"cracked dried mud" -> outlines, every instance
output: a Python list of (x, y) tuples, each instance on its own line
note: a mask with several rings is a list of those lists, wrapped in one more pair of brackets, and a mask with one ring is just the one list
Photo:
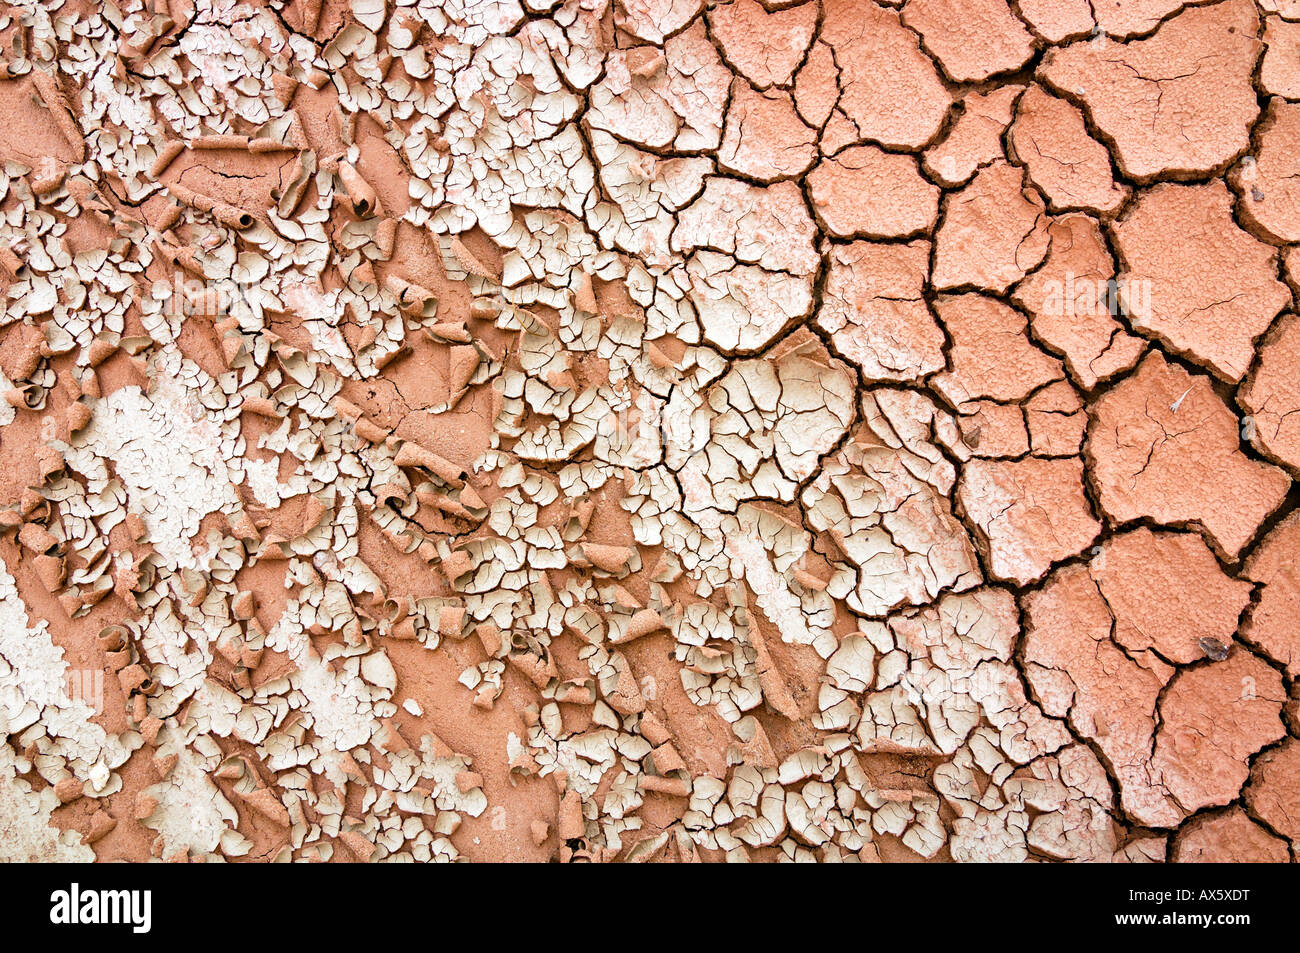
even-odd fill
[(1300, 107), (1300, 5), (1275, 0), (159, 0), (0, 2), (0, 731), (0, 859), (26, 861), (1292, 861), (1300, 827)]

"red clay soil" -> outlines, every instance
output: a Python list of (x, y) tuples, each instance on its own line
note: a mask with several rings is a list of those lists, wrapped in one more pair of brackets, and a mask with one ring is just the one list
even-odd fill
[(0, 287), (0, 860), (167, 861), (1292, 861), (1300, 831), (1300, 493), (1300, 4), (1279, 0), (962, 0), (582, 0), (553, 5), (471, 0), (128, 0), (118, 3), (0, 4)]

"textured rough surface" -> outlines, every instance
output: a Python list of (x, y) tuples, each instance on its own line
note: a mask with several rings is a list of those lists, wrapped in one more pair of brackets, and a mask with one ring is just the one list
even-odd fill
[(935, 313), (952, 341), (948, 351), (948, 368), (933, 378), (934, 389), (960, 412), (968, 401), (984, 399), (1006, 404), (1022, 400), (1041, 387), (1064, 376), (1060, 362), (1034, 346), (1025, 333), (1027, 323), (1023, 315), (997, 299), (979, 293), (939, 297), (934, 304)]
[(923, 43), (951, 79), (958, 82), (972, 82), (986, 79), (993, 74), (1015, 70), (1024, 65), (1033, 51), (1031, 34), (1003, 0), (907, 0), (903, 8), (903, 22), (920, 32)]
[(1043, 200), (1036, 191), (1024, 187), (1022, 170), (1004, 161), (999, 161), (977, 173), (966, 187), (946, 199), (943, 220), (938, 230), (936, 257), (932, 279), (937, 290), (970, 286), (1001, 293), (1040, 264), (1048, 248), (1047, 220)]
[(1012, 120), (1014, 106), (1025, 87), (1013, 85), (998, 86), (987, 92), (970, 91), (959, 103), (947, 135), (924, 153), (924, 168), (937, 183), (948, 188), (955, 188), (966, 183), (978, 168), (989, 164), (1003, 155), (1002, 134)]
[(1102, 135), (1114, 144), (1114, 159), (1121, 172), (1141, 182), (1164, 174), (1199, 175), (1219, 169), (1246, 150), (1259, 109), (1250, 77), (1263, 46), (1257, 38), (1259, 15), (1251, 0), (1227, 0), (1215, 5), (1189, 8), (1166, 22), (1150, 37), (1122, 43), (1079, 41), (1048, 51), (1041, 66), (1043, 78), (1062, 94), (1080, 102)]
[(1093, 542), (1100, 527), (1090, 512), (1082, 483), (1082, 463), (1077, 459), (1041, 459), (1032, 457), (1016, 461), (972, 461), (965, 467), (958, 488), (958, 501), (987, 542), (990, 570), (996, 577), (1023, 585), (1037, 580), (1056, 562), (1079, 553)]
[(1244, 220), (1267, 239), (1284, 243), (1300, 242), (1300, 103), (1290, 103), (1277, 98), (1271, 100), (1260, 127), (1258, 155), (1245, 157), (1233, 171), (1231, 179), (1239, 195), (1238, 207)]
[(1025, 165), (1030, 181), (1042, 191), (1053, 211), (1086, 210), (1103, 215), (1117, 210), (1127, 195), (1127, 189), (1114, 183), (1108, 152), (1089, 136), (1081, 112), (1065, 100), (1052, 96), (1036, 86), (1026, 91), (1019, 100), (1016, 120), (1011, 128), (1010, 145), (1016, 156)]
[(1262, 821), (1289, 840), (1300, 836), (1300, 747), (1290, 738), (1280, 746), (1267, 752), (1256, 760), (1251, 771), (1250, 783), (1246, 790), (1246, 803)]
[(1300, 471), (1300, 377), (1294, 371), (1300, 364), (1300, 318), (1289, 313), (1282, 316), (1257, 348), (1257, 362), (1252, 372), (1239, 391), (1239, 404), (1248, 415), (1243, 419), (1243, 436), (1265, 456), (1288, 467), (1294, 472)]
[(1250, 602), (1251, 584), (1225, 575), (1211, 552), (1199, 536), (1188, 533), (1157, 533), (1143, 527), (1113, 537), (1104, 543), (1091, 564), (1092, 575), (1115, 620), (1114, 641), (1134, 654), (1152, 650), (1162, 659), (1178, 664), (1188, 664), (1205, 656), (1207, 643), (1230, 644), (1243, 608)]
[(1300, 99), (1300, 21), (1288, 20), (1275, 16), (1265, 17), (1264, 39), (1266, 48), (1260, 68), (1260, 84), (1267, 92), (1293, 100)]
[(562, 0), (23, 0), (0, 12), (0, 685), (0, 859), (62, 861), (1291, 861), (1300, 832), (1300, 491), (1300, 111), (1299, 6), (1270, 0)]
[(1186, 355), (1226, 379), (1237, 382), (1247, 370), (1254, 353), (1254, 342), (1291, 298), (1285, 285), (1277, 279), (1276, 250), (1237, 228), (1231, 214), (1231, 196), (1221, 182), (1204, 186), (1161, 185), (1143, 194), (1114, 228), (1116, 248), (1125, 266), (1119, 277), (1128, 285), (1149, 284), (1149, 295), (1139, 304), (1125, 306), (1134, 328), (1167, 342), (1177, 353)]
[(836, 73), (832, 76), (809, 76), (809, 87), (831, 85), (838, 88), (837, 103), (827, 132), (888, 146), (914, 149), (928, 144), (937, 134), (951, 105), (951, 96), (940, 80), (936, 67), (922, 50), (916, 36), (903, 25), (896, 11), (851, 0), (828, 0), (823, 5), (823, 19), (820, 40), (830, 48)]
[(813, 207), (829, 234), (836, 237), (901, 238), (931, 231), (936, 219), (940, 190), (921, 177), (914, 158), (884, 152), (870, 145), (849, 148), (821, 162), (808, 176)]
[(1142, 339), (1129, 332), (1117, 316), (1123, 302), (1132, 296), (1135, 306), (1141, 306), (1150, 290), (1149, 285), (1137, 282), (1121, 287), (1115, 279), (1115, 267), (1099, 224), (1089, 216), (1073, 214), (1060, 217), (1049, 226), (1049, 252), (1041, 267), (1016, 285), (1011, 296), (1015, 304), (1028, 311), (1034, 338), (1050, 353), (1060, 353), (1073, 380), (1085, 390), (1092, 390), (1098, 383), (1135, 366), (1145, 347)]
[(796, 111), (792, 95), (776, 89), (757, 93), (746, 80), (734, 80), (718, 161), (721, 169), (768, 182), (794, 177), (807, 170), (816, 157), (816, 130), (809, 127)]
[(1300, 632), (1294, 622), (1300, 615), (1300, 576), (1295, 569), (1300, 563), (1300, 519), (1291, 514), (1280, 522), (1260, 543), (1247, 560), (1244, 567), (1245, 577), (1262, 586), (1257, 603), (1253, 605), (1242, 630), (1243, 636), (1285, 667), (1289, 675), (1294, 678), (1300, 671)]
[(931, 245), (926, 241), (904, 244), (877, 244), (861, 241), (829, 249), (829, 269), (822, 303), (817, 313), (817, 324), (830, 335), (837, 350), (860, 369), (868, 380), (917, 380), (944, 367), (944, 335), (923, 296)]
[(1234, 807), (1220, 814), (1211, 814), (1191, 822), (1180, 832), (1173, 845), (1171, 859), (1185, 863), (1284, 863), (1290, 860), (1287, 841), (1274, 835), (1253, 820), (1239, 807)]
[(1230, 557), (1237, 557), (1265, 519), (1282, 503), (1291, 483), (1285, 472), (1242, 453), (1238, 420), (1213, 390), (1208, 377), (1191, 374), (1155, 352), (1144, 359), (1135, 372), (1101, 397), (1090, 414), (1087, 448), (1100, 507), (1107, 517), (1121, 523), (1143, 518), (1167, 525), (1193, 524), (1204, 529), (1213, 544)]

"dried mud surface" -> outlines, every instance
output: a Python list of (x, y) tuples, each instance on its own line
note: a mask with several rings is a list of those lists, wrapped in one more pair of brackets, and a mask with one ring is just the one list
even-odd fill
[(0, 283), (0, 859), (132, 861), (1291, 861), (1300, 832), (1300, 494), (1300, 4), (1290, 0), (806, 0), (51, 0), (0, 6)]

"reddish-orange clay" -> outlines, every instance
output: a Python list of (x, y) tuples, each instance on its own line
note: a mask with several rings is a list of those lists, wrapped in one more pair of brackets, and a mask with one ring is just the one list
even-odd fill
[(1291, 861), (1300, 819), (1300, 327), (1300, 0), (27, 0), (0, 8), (0, 861)]

